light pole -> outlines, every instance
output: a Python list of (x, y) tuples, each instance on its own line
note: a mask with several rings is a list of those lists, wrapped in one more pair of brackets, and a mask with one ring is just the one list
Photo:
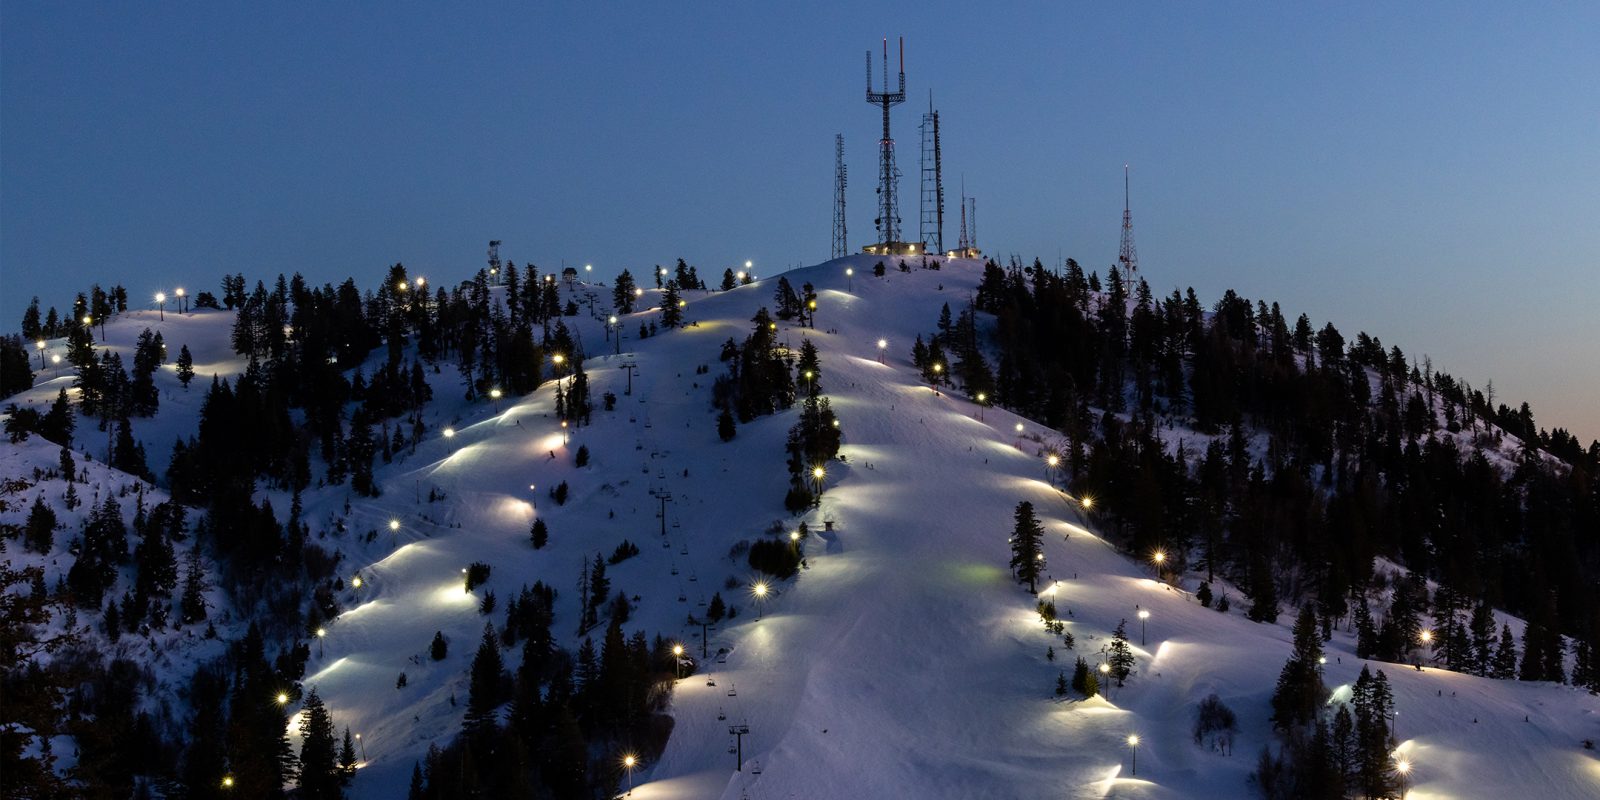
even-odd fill
[(179, 313), (185, 313), (187, 309), (186, 300), (186, 293), (185, 289), (181, 287), (177, 287), (174, 292), (179, 304)]
[(681, 643), (675, 643), (672, 649), (674, 658), (676, 677), (681, 680), (682, 676), (681, 671), (682, 667), (681, 659), (685, 649)]
[(45, 368), (45, 349), (47, 344), (45, 340), (41, 339), (36, 341), (36, 346), (39, 352), (39, 356), (41, 365), (40, 369), (41, 373)]
[(847, 267), (846, 271), (847, 279), (847, 291), (854, 293), (853, 292), (853, 268)]
[(1016, 446), (1020, 451), (1022, 448), (1021, 440), (1024, 431), (1024, 427), (1023, 423), (1019, 422), (1015, 424), (1014, 428), (1017, 438)]
[(980, 392), (976, 395), (977, 407), (977, 418), (980, 422), (983, 421), (983, 410), (987, 400), (987, 394), (984, 392)]
[(569, 424), (567, 420), (562, 420), (560, 424), (562, 429), (563, 441), (564, 446), (569, 443)]
[(1141, 609), (1138, 612), (1138, 616), (1141, 622), (1141, 646), (1146, 646), (1146, 624), (1150, 614), (1149, 610)]
[(763, 581), (758, 581), (752, 587), (752, 592), (756, 600), (758, 611), (758, 620), (762, 619), (764, 608), (763, 602), (768, 594), (769, 590), (767, 584)]
[(1158, 549), (1152, 555), (1152, 561), (1156, 570), (1158, 580), (1164, 578), (1164, 564), (1166, 557), (1164, 550)]
[(494, 401), (495, 411), (497, 415), (500, 410), (499, 401), (503, 394), (500, 388), (497, 387), (490, 390), (491, 399)]
[(166, 298), (166, 294), (163, 292), (157, 292), (155, 295), (155, 299), (158, 305), (159, 317), (160, 321), (164, 321), (164, 305)]
[(1395, 768), (1400, 780), (1400, 797), (1404, 799), (1406, 792), (1408, 775), (1411, 769), (1411, 762), (1402, 756), (1398, 761)]
[(1099, 665), (1098, 670), (1101, 676), (1100, 680), (1101, 684), (1101, 693), (1109, 695), (1110, 685), (1110, 665), (1103, 661)]
[(1136, 762), (1137, 747), (1140, 742), (1140, 738), (1138, 734), (1130, 734), (1127, 738), (1126, 742), (1130, 750), (1131, 768), (1131, 775), (1137, 775), (1137, 760)]
[(324, 654), (324, 642), (327, 631), (324, 626), (316, 629), (315, 634), (318, 639), (319, 658), (322, 658)]
[(361, 733), (355, 734), (355, 738), (360, 748), (362, 761), (365, 762), (367, 758), (364, 747), (364, 741)]
[(943, 364), (939, 363), (932, 364), (932, 371), (933, 375), (931, 383), (931, 387), (935, 396), (940, 396), (939, 385), (944, 368)]
[(1058, 455), (1052, 453), (1046, 457), (1047, 473), (1047, 479), (1053, 488), (1054, 474), (1059, 465), (1060, 460)]
[(881, 338), (877, 341), (877, 345), (879, 352), (879, 356), (880, 364), (886, 364), (885, 355), (887, 344), (886, 339)]
[(631, 797), (632, 787), (632, 773), (637, 761), (634, 755), (630, 754), (623, 757), (623, 764), (626, 770), (628, 779), (628, 790), (627, 794)]
[(391, 519), (388, 523), (389, 530), (393, 533), (397, 533), (402, 525), (398, 519)]
[(61, 362), (61, 356), (58, 354), (51, 354), (51, 363), (55, 369), (56, 377), (59, 377), (59, 365)]
[(824, 468), (820, 465), (813, 467), (812, 474), (814, 488), (814, 492), (817, 498), (817, 501), (820, 505), (820, 498), (826, 473)]

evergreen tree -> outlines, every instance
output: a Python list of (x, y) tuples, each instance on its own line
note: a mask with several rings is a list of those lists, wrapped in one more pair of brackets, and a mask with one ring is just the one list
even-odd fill
[(343, 800), (344, 773), (337, 763), (336, 744), (331, 717), (314, 687), (305, 698), (299, 730), (302, 738), (298, 777), (299, 797), (305, 800)]
[(442, 634), (442, 631), (436, 631), (436, 634), (431, 643), (429, 648), (430, 658), (435, 661), (441, 661), (448, 656), (448, 645)]
[(1274, 727), (1281, 730), (1289, 730), (1314, 721), (1327, 692), (1322, 680), (1322, 663), (1323, 653), (1316, 618), (1311, 605), (1307, 603), (1301, 610), (1294, 627), (1294, 650), (1282, 669), (1272, 700)]
[(348, 726), (346, 726), (340, 748), (338, 764), (342, 773), (343, 782), (347, 784), (350, 779), (354, 774), (359, 764), (354, 740)]
[(1513, 635), (1508, 624), (1503, 623), (1498, 648), (1493, 661), (1492, 677), (1499, 679), (1511, 679), (1516, 677), (1517, 669), (1517, 652)]
[(661, 304), (662, 313), (661, 322), (662, 326), (671, 329), (675, 328), (682, 324), (683, 318), (682, 300), (679, 295), (679, 287), (677, 281), (669, 281), (666, 285)]
[(190, 549), (187, 561), (184, 588), (180, 602), (181, 619), (186, 624), (192, 624), (207, 619), (207, 605), (203, 593), (210, 588), (206, 578), (199, 552), (199, 546), (197, 541), (195, 546)]
[(736, 426), (733, 414), (727, 408), (723, 408), (718, 414), (717, 425), (717, 429), (719, 437), (724, 442), (731, 441), (736, 435)]
[(1030, 593), (1036, 593), (1036, 583), (1045, 565), (1042, 550), (1043, 527), (1036, 518), (1032, 502), (1022, 501), (1017, 506), (1014, 514), (1015, 524), (1011, 539), (1012, 555), (1010, 566), (1017, 581), (1028, 585)]
[(504, 666), (499, 647), (499, 642), (492, 624), (486, 624), (481, 643), (471, 666), (468, 707), (463, 724), (464, 730), (469, 737), (480, 741), (485, 740), (498, 729), (498, 716), (496, 711), (503, 701)]
[(542, 517), (536, 517), (532, 525), (530, 533), (532, 545), (535, 549), (542, 549), (548, 542), (548, 529), (547, 525)]
[(1087, 662), (1080, 656), (1075, 659), (1074, 670), (1071, 680), (1071, 688), (1086, 697), (1091, 696), (1087, 690), (1090, 673)]
[(181, 346), (176, 363), (176, 375), (186, 390), (195, 375), (193, 364), (193, 358), (186, 344)]
[(1110, 674), (1116, 680), (1118, 688), (1122, 686), (1130, 674), (1135, 663), (1135, 658), (1126, 637), (1126, 620), (1122, 619), (1114, 631), (1108, 652), (1107, 661), (1110, 667)]
[(43, 494), (37, 496), (26, 521), (23, 542), (25, 551), (42, 554), (49, 553), (53, 545), (54, 531), (58, 523), (57, 518), (53, 510), (43, 502)]

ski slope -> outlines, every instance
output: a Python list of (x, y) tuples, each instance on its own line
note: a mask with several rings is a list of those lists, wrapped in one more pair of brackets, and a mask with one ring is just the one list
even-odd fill
[[(957, 392), (933, 393), (907, 360), (914, 335), (931, 331), (942, 302), (959, 311), (981, 276), (980, 262), (953, 260), (940, 269), (869, 276), (877, 257), (855, 256), (787, 273), (791, 284), (818, 287), (816, 330), (780, 323), (779, 338), (797, 350), (805, 337), (819, 347), (823, 387), (845, 431), (842, 460), (829, 464), (821, 507), (797, 519), (784, 514), (784, 438), (795, 411), (744, 424), (729, 444), (718, 441), (709, 397), (723, 341), (744, 339), (759, 306), (774, 307), (772, 278), (727, 292), (685, 292), (687, 328), (636, 340), (643, 312), (623, 319), (622, 356), (613, 355), (599, 316), (566, 317), (584, 343), (595, 406), (593, 425), (563, 432), (554, 418), (554, 382), (517, 401), (465, 403), (453, 365), (430, 375), (429, 436), (414, 452), (376, 466), (383, 496), (356, 499), (343, 486), (309, 490), (303, 500), (316, 542), (342, 556), (344, 610), (313, 654), (304, 682), (323, 696), (337, 724), (363, 734), (365, 762), (350, 790), (354, 798), (402, 797), (415, 760), (459, 731), (467, 696), (467, 669), (486, 621), (503, 622), (504, 603), (522, 586), (541, 579), (559, 591), (555, 632), (576, 648), (578, 570), (626, 538), (642, 553), (607, 570), (613, 587), (640, 598), (628, 629), (677, 637), (698, 656), (700, 628), (685, 624), (718, 591), (739, 613), (710, 633), (710, 659), (676, 685), (671, 711), (677, 725), (663, 755), (632, 773), (637, 798), (997, 797), (1244, 797), (1257, 752), (1270, 738), (1268, 697), (1289, 651), (1291, 612), (1270, 626), (1207, 609), (1097, 538), (1095, 518), (1050, 484), (1034, 438), (1052, 433), (998, 408), (979, 410)], [(1600, 737), (1600, 700), (1571, 687), (1490, 680), (1374, 662), (1388, 674), (1396, 697), (1402, 746), (1414, 764), (1409, 797), (1503, 797), (1532, 791), (1547, 800), (1600, 796), (1600, 762), (1579, 741)], [(1046, 526), (1045, 549), (1056, 605), (1077, 640), (1075, 653), (1042, 628), (1031, 596), (1007, 572), (1013, 508), (1031, 500)], [(804, 544), (808, 568), (758, 601), (748, 590), (755, 577), (730, 546), (803, 521), (816, 533)], [(1056, 676), (1082, 654), (1091, 664), (1124, 618), (1139, 660), (1128, 684), (1087, 702), (1053, 697)], [(1211, 753), (1190, 739), (1194, 704), (1215, 691), (1240, 717), (1233, 756)], [(159, 472), (176, 430), (188, 433), (204, 387), (197, 376), (189, 409), (163, 395), (161, 416), (138, 429)], [(1345, 688), (1361, 669), (1350, 634), (1340, 630), (1328, 647), (1327, 684)], [(197, 360), (228, 367), (227, 327), (211, 322), (209, 344), (188, 340)], [(153, 311), (112, 322), (112, 343), (130, 344)], [(494, 566), (488, 584), (466, 594), (460, 572), (474, 560)], [(202, 327), (168, 314), (170, 352)], [(533, 551), (527, 533), (535, 514), (550, 525), (550, 545)], [(744, 771), (736, 771), (729, 725), (744, 724)], [(425, 655), (436, 629), (451, 643), (442, 663)], [(556, 507), (547, 491), (562, 480), (572, 489), (569, 503)], [(502, 605), (488, 618), (477, 611), (486, 591), (496, 591)], [(663, 537), (654, 490), (670, 492)], [(1139, 645), (1137, 609), (1149, 610), (1146, 645)], [(22, 401), (54, 398), (48, 384), (26, 393)], [(1126, 738), (1140, 735), (1135, 776)], [(591, 451), (587, 468), (572, 465), (580, 444)], [(619, 396), (615, 412), (598, 406), (607, 390)], [(626, 364), (638, 367), (628, 396)]]

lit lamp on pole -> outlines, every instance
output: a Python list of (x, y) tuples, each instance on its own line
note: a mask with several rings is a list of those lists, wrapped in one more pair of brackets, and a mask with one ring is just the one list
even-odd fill
[(158, 305), (159, 317), (160, 321), (164, 321), (164, 305), (166, 298), (166, 294), (163, 292), (157, 292), (154, 298)]
[(324, 651), (324, 642), (327, 632), (325, 627), (318, 627), (315, 632), (318, 639), (319, 649), (319, 658), (323, 657)]
[(684, 651), (684, 646), (680, 643), (675, 643), (672, 649), (674, 657), (675, 669), (677, 678), (681, 679), (682, 662), (681, 661)]
[(48, 343), (43, 339), (36, 340), (36, 346), (39, 352), (39, 356), (41, 365), (41, 371), (45, 370), (45, 350)]
[(367, 758), (364, 747), (364, 741), (361, 733), (356, 733), (354, 736), (360, 748), (362, 761), (365, 762)]
[(632, 773), (638, 761), (634, 755), (630, 754), (624, 756), (622, 760), (623, 765), (627, 773), (628, 781), (628, 790), (627, 794), (631, 796), (632, 786)]
[(388, 523), (389, 530), (393, 533), (398, 533), (401, 526), (399, 519), (391, 519)]
[(879, 352), (879, 356), (880, 364), (886, 364), (885, 355), (887, 344), (886, 339), (881, 338), (877, 340), (877, 345)]
[(1155, 567), (1158, 578), (1162, 577), (1164, 568), (1164, 564), (1166, 557), (1164, 550), (1157, 549), (1152, 555), (1152, 561)]
[(1403, 756), (1400, 756), (1395, 766), (1395, 770), (1400, 780), (1400, 795), (1403, 799), (1405, 795), (1409, 776), (1412, 766), (1411, 762)]
[(1146, 627), (1147, 621), (1150, 616), (1150, 611), (1141, 608), (1138, 612), (1138, 617), (1141, 623), (1141, 646), (1146, 646)]
[(497, 387), (490, 390), (491, 399), (494, 401), (495, 408), (497, 415), (499, 412), (499, 401), (503, 394), (501, 389)]
[(1056, 454), (1052, 453), (1046, 457), (1047, 471), (1047, 475), (1053, 487), (1053, 481), (1055, 472), (1059, 466), (1060, 462), (1060, 457)]
[(979, 392), (976, 396), (978, 410), (977, 411), (977, 419), (982, 422), (983, 419), (983, 410), (988, 398), (986, 392)]
[(757, 604), (758, 610), (758, 620), (762, 619), (762, 613), (764, 609), (764, 601), (769, 593), (769, 589), (767, 585), (764, 581), (758, 581), (753, 585), (751, 590)]
[(569, 444), (569, 422), (566, 420), (562, 420), (560, 424), (562, 429), (563, 441), (563, 445)]
[(1023, 423), (1019, 422), (1015, 424), (1014, 428), (1017, 438), (1016, 446), (1019, 450), (1022, 449), (1021, 439), (1024, 431), (1024, 427)]
[(812, 475), (815, 493), (820, 503), (820, 496), (822, 492), (824, 480), (826, 475), (824, 467), (817, 465), (812, 469)]
[(232, 775), (224, 776), (221, 782), (221, 787), (226, 790), (233, 788), (235, 781)]
[(1109, 694), (1110, 678), (1110, 667), (1108, 663), (1103, 662), (1098, 665), (1098, 671), (1100, 674), (1100, 692), (1104, 694)]
[(177, 287), (174, 292), (179, 304), (179, 313), (185, 313), (187, 308), (186, 303), (186, 293), (185, 289), (181, 287)]
[(1137, 759), (1136, 761), (1137, 748), (1140, 743), (1140, 738), (1138, 734), (1131, 734), (1127, 737), (1126, 742), (1130, 750), (1131, 772), (1132, 776), (1137, 774)]
[(847, 291), (853, 292), (853, 268), (848, 266), (846, 270), (847, 280)]

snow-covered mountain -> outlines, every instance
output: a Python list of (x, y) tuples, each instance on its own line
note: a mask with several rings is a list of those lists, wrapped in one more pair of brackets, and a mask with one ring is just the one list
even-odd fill
[[(798, 518), (784, 512), (784, 442), (796, 410), (759, 418), (720, 442), (710, 396), (723, 342), (746, 337), (757, 309), (773, 306), (773, 278), (724, 292), (684, 292), (687, 327), (639, 340), (635, 332), (660, 310), (623, 317), (620, 349), (610, 342), (603, 312), (565, 318), (583, 344), (593, 396), (615, 393), (615, 410), (596, 408), (592, 425), (563, 431), (554, 414), (556, 381), (518, 399), (466, 401), (455, 369), (431, 370), (426, 441), (376, 468), (383, 495), (369, 500), (340, 485), (308, 490), (302, 500), (314, 539), (340, 556), (342, 614), (329, 622), (305, 673), (340, 724), (362, 734), (364, 764), (350, 788), (357, 798), (402, 797), (416, 760), (461, 731), (471, 654), (486, 621), (479, 604), (490, 590), (503, 600), (537, 580), (558, 588), (556, 627), (568, 649), (577, 646), (577, 579), (586, 564), (630, 539), (641, 553), (610, 568), (611, 585), (638, 599), (628, 629), (675, 635), (698, 655), (700, 626), (687, 624), (719, 592), (739, 613), (711, 630), (707, 658), (673, 689), (674, 729), (664, 754), (631, 773), (639, 798), (996, 797), (1239, 797), (1270, 733), (1268, 697), (1290, 650), (1290, 612), (1274, 626), (1201, 606), (1187, 578), (1172, 587), (1101, 539), (1093, 510), (1055, 486), (1040, 451), (1057, 437), (1036, 423), (924, 384), (907, 357), (916, 334), (929, 332), (942, 304), (964, 305), (981, 277), (982, 263), (964, 260), (872, 278), (873, 256), (854, 256), (786, 273), (791, 284), (813, 283), (819, 296), (814, 329), (780, 322), (778, 337), (796, 351), (807, 338), (819, 349), (822, 386), (845, 432), (841, 458), (827, 465), (821, 506)], [(1482, 679), (1437, 669), (1374, 663), (1392, 682), (1412, 797), (1600, 797), (1600, 762), (1579, 744), (1600, 734), (1600, 700), (1570, 686)], [(159, 415), (134, 426), (159, 472), (175, 439), (193, 432), (206, 377), (241, 370), (228, 345), (231, 313), (128, 313), (108, 324), (107, 345), (127, 352), (146, 326), (194, 352), (199, 379), (186, 391), (163, 366)], [(1008, 574), (1013, 509), (1030, 500), (1045, 524), (1046, 585), (1076, 648), (1044, 629), (1033, 597)], [(1093, 663), (1123, 619), (1133, 634), (1136, 668), (1126, 685), (1087, 701), (1055, 697), (1056, 678), (1080, 654)], [(750, 590), (757, 580), (736, 547), (803, 522), (815, 534), (803, 543), (807, 568), (759, 598)], [(1200, 746), (1191, 735), (1196, 703), (1215, 693), (1240, 716), (1232, 756)], [(215, 654), (216, 643), (171, 636), (140, 657), (181, 685), (183, 666)], [(1327, 646), (1326, 682), (1345, 694), (1361, 668), (1350, 633), (1340, 629)], [(4, 445), (3, 473), (21, 478), (55, 463), (56, 448), (35, 441)], [(65, 483), (46, 481), (24, 492), (0, 520), (20, 524), (34, 495), (59, 498)], [(44, 408), (72, 378), (65, 370), (12, 400)], [(12, 547), (5, 555), (17, 564), (44, 564), (52, 586), (71, 558), (27, 555)], [(493, 566), (486, 584), (464, 592), (462, 572), (473, 561)], [(577, 284), (568, 291), (604, 310), (609, 290)], [(535, 551), (527, 533), (536, 516), (550, 526), (549, 546)], [(452, 644), (442, 662), (425, 654), (436, 630)], [(128, 479), (98, 467), (93, 479), (103, 492)], [(737, 771), (731, 725), (748, 725)], [(102, 461), (105, 447), (85, 430), (79, 442)], [(564, 481), (571, 499), (557, 506), (548, 491)], [(237, 637), (240, 620), (217, 625)]]

